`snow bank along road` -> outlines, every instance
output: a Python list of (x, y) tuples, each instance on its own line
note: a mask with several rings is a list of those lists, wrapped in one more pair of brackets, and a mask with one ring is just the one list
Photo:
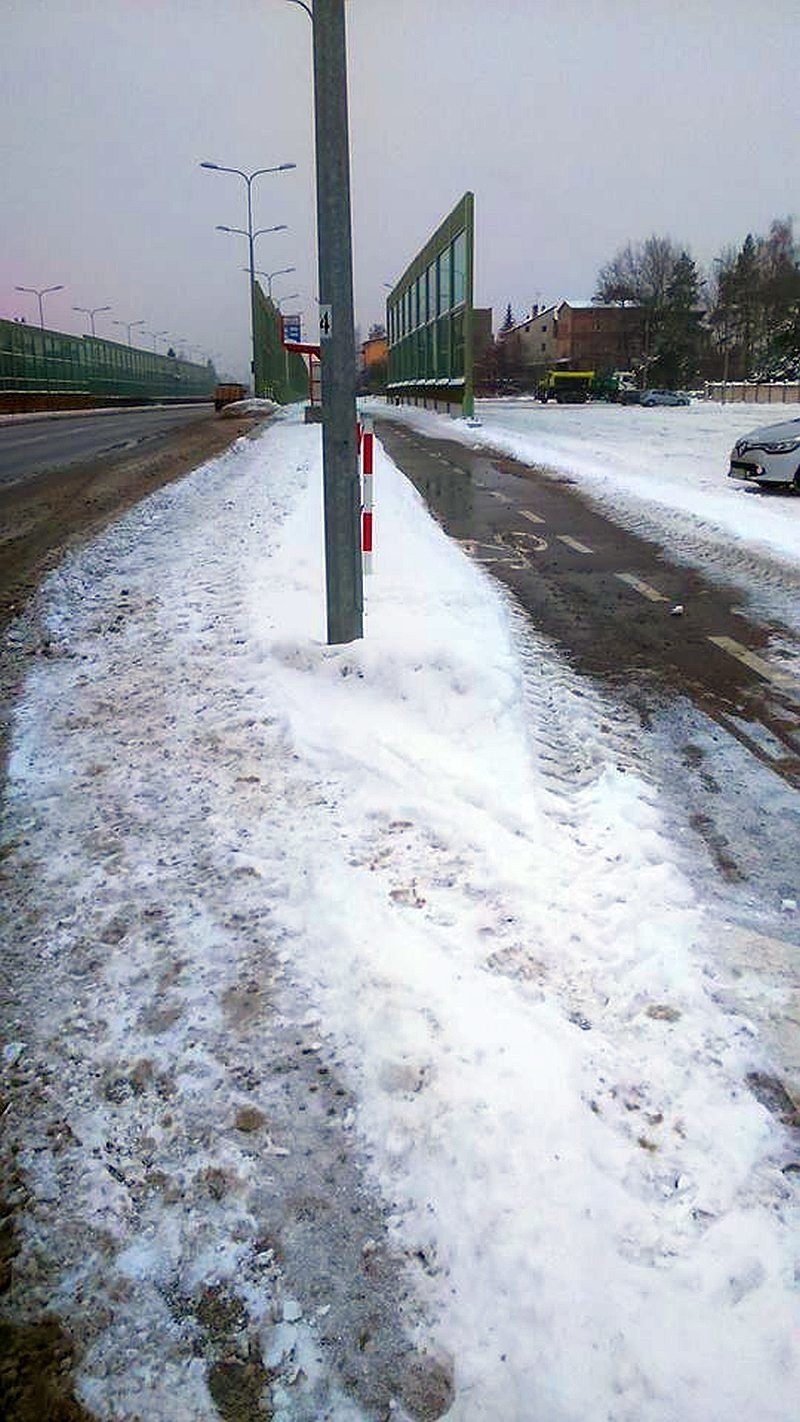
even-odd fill
[[(36, 588), (45, 568), (53, 566), (70, 544), (96, 530), (139, 499), (226, 448), (251, 422), (219, 421), (208, 407), (185, 410), (153, 409), (109, 413), (92, 411), (51, 420), (26, 417), (0, 426), (0, 630), (15, 617)], [(5, 763), (7, 718), (24, 661), (26, 637), (23, 623), (5, 646), (0, 672), (0, 767)]]
[[(49, 655), (36, 660), (16, 709), (2, 857), (8, 906), (5, 1119), (16, 1249), (3, 1308), (13, 1340), (30, 1339), (48, 1311), (74, 1351), (74, 1391), (91, 1416), (116, 1422), (270, 1418), (293, 1422), (452, 1418), (457, 1422), (787, 1422), (798, 1396), (797, 1277), (793, 1264), (799, 1162), (774, 1064), (791, 997), (777, 946), (771, 980), (744, 964), (734, 976), (712, 866), (685, 852), (688, 822), (662, 788), (659, 710), (646, 737), (624, 697), (571, 662), (429, 516), (418, 494), (379, 451), (377, 571), (367, 587), (367, 638), (349, 649), (324, 647), (319, 431), (291, 416), (142, 504), (50, 574), (37, 607)], [(692, 723), (688, 744), (716, 776), (715, 723)], [(2, 1374), (17, 1406), (28, 1382), (18, 1364)], [(734, 751), (789, 794), (789, 786), (734, 740)], [(747, 775), (723, 748), (724, 773)]]

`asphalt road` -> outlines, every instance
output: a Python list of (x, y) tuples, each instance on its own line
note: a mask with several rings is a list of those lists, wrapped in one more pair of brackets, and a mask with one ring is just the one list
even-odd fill
[(152, 407), (121, 410), (113, 413), (81, 412), (53, 419), (23, 420), (0, 425), (0, 489), (57, 469), (64, 469), (113, 451), (131, 449), (155, 436), (209, 417), (210, 404), (177, 408)]

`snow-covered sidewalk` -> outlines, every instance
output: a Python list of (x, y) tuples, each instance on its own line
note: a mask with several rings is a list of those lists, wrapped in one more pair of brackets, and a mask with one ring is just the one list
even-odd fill
[[(213, 1419), (225, 1367), (247, 1367), (282, 1422), (447, 1415), (460, 1421), (787, 1422), (798, 1397), (797, 1295), (792, 1250), (798, 1176), (785, 1135), (745, 1086), (746, 1074), (769, 1066), (749, 1022), (718, 1004), (710, 925), (671, 853), (655, 788), (637, 771), (626, 714), (572, 674), (480, 570), (449, 542), (385, 455), (378, 456), (378, 570), (367, 586), (366, 640), (343, 650), (324, 646), (319, 430), (290, 415), (142, 505), (50, 577), (43, 598), (50, 640), (18, 707), (6, 821), (5, 875), (16, 928), (3, 956), (16, 990), (5, 1052), (12, 1079), (8, 1123), (29, 1202), (20, 1214), (21, 1250), (11, 1306), (22, 1317), (53, 1309), (80, 1340), (80, 1396), (100, 1419)], [(369, 1326), (359, 1300), (372, 1277)]]

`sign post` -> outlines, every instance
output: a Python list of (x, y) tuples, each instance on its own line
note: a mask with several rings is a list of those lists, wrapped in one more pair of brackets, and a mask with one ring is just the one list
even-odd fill
[(317, 203), (322, 389), (322, 416), (327, 614), (327, 637), (329, 644), (342, 644), (363, 636), (363, 600), (360, 537), (360, 489), (355, 435), (356, 419), (356, 372), (353, 306), (347, 90), (344, 0), (313, 0), (313, 30)]

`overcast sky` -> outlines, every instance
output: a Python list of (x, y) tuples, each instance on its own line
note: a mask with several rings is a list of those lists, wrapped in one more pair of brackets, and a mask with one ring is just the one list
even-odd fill
[[(362, 331), (384, 317), (385, 283), (393, 281), (465, 189), (476, 193), (476, 303), (493, 306), (497, 326), (509, 300), (520, 316), (536, 301), (592, 296), (597, 270), (621, 244), (656, 232), (686, 243), (702, 263), (777, 216), (800, 215), (800, 24), (797, 0), (532, 0), (347, 0), (356, 313)], [(311, 24), (301, 8), (284, 0), (0, 0), (0, 127), (4, 147), (0, 314), (37, 319), (36, 299), (13, 290), (63, 283), (66, 289), (46, 299), (46, 325), (70, 332), (88, 328), (72, 307), (111, 304), (113, 312), (97, 318), (98, 333), (125, 337), (109, 320), (144, 320), (148, 331), (168, 330), (241, 374), (248, 366), (247, 240), (215, 231), (216, 223), (245, 227), (245, 188), (240, 179), (199, 169), (202, 158), (248, 170), (293, 161), (298, 170), (259, 178), (254, 188), (256, 227), (286, 223), (291, 230), (258, 238), (257, 266), (267, 272), (294, 265), (297, 272), (274, 281), (274, 295), (300, 293), (285, 309), (303, 309), (309, 334), (316, 320)]]

